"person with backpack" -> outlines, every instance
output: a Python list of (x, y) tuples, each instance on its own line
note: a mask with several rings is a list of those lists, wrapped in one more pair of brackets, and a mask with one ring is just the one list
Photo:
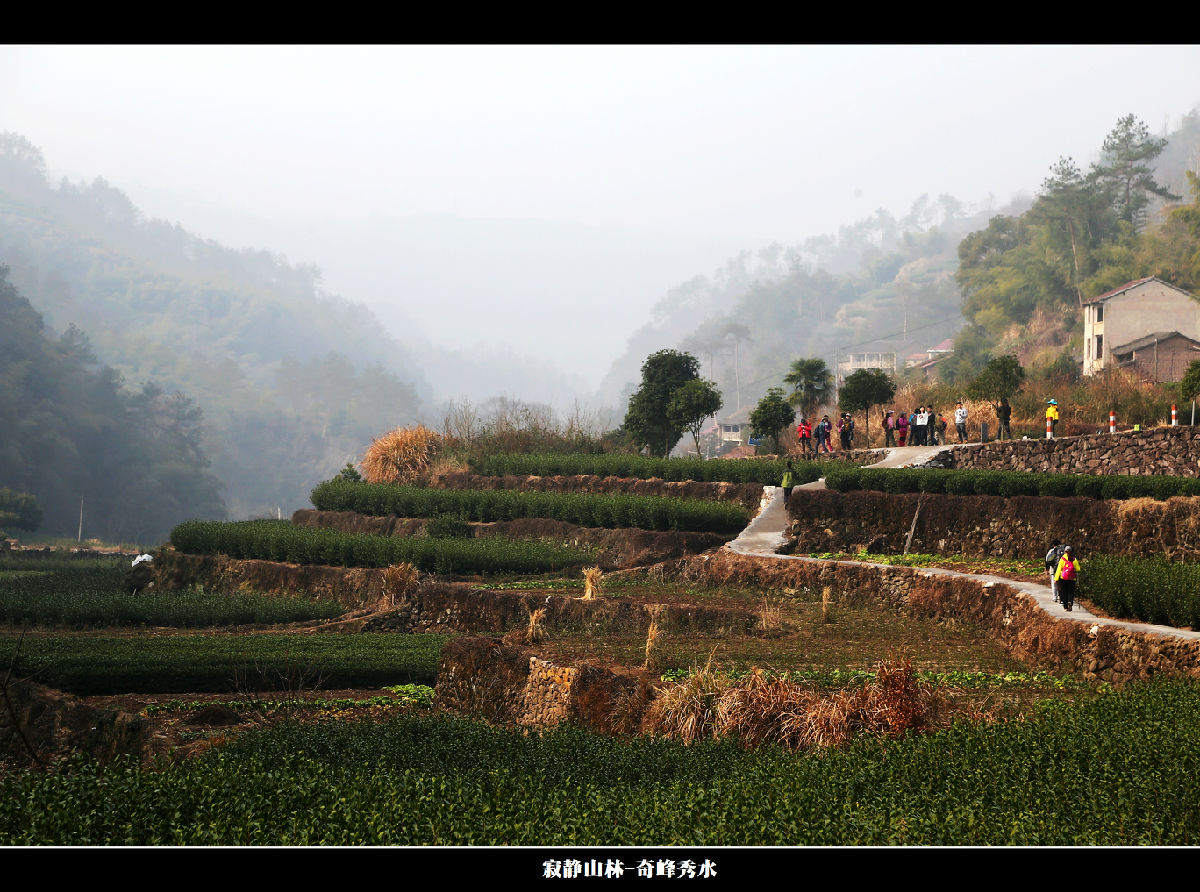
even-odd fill
[(883, 427), (885, 431), (885, 447), (896, 447), (896, 442), (895, 433), (896, 425), (895, 414), (893, 410), (887, 410), (883, 420)]
[(787, 509), (790, 494), (795, 484), (795, 475), (792, 461), (789, 458), (782, 476), (781, 485), (784, 497), (784, 508)]
[(1065, 548), (1059, 539), (1054, 539), (1049, 550), (1045, 556), (1045, 566), (1050, 578), (1050, 582), (1053, 598), (1055, 602), (1059, 602), (1059, 592), (1056, 582), (1058, 565)]
[(902, 447), (906, 446), (906, 439), (908, 435), (909, 425), (908, 418), (905, 412), (901, 411), (898, 416), (896, 422), (896, 429), (898, 434), (899, 446)]
[(1075, 598), (1076, 585), (1078, 574), (1078, 565), (1071, 546), (1065, 546), (1056, 570), (1055, 577), (1058, 583), (1059, 597), (1065, 610), (1072, 611)]

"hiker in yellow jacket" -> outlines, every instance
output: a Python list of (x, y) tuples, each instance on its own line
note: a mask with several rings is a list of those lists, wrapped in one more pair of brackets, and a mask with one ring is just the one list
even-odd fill
[(1050, 427), (1050, 434), (1053, 438), (1053, 432), (1059, 420), (1059, 413), (1057, 401), (1051, 398), (1048, 403), (1045, 415), (1047, 421)]
[(1059, 597), (1065, 610), (1072, 611), (1078, 574), (1078, 563), (1074, 556), (1072, 546), (1066, 546), (1060, 559), (1055, 574)]

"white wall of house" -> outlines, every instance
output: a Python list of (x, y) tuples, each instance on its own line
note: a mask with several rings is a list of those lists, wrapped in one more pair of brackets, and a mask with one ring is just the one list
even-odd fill
[(1156, 279), (1151, 279), (1101, 301), (1084, 304), (1084, 341), (1083, 374), (1090, 375), (1104, 368), (1113, 366), (1112, 348), (1129, 343), (1154, 332), (1177, 331), (1186, 336), (1200, 339), (1200, 300), (1186, 292)]

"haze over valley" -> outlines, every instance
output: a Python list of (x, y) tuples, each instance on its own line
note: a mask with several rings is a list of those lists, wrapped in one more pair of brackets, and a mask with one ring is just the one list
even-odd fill
[[(1059, 158), (1092, 165), (1118, 118), (1132, 114), (1168, 145), (1154, 164), (1159, 183), (1189, 201), (1186, 171), (1200, 170), (1200, 53), (1193, 47), (1143, 47), (1156, 61), (1144, 71), (1101, 65), (1111, 47), (21, 47), (0, 47), (0, 259), (11, 315), (62, 393), (103, 385), (114, 408), (94, 412), (94, 437), (84, 446), (72, 415), (52, 423), (60, 469), (36, 468), (34, 440), (0, 444), (0, 487), (58, 486), (46, 505), (47, 527), (66, 532), (93, 482), (80, 475), (66, 483), (61, 466), (96, 463), (113, 421), (158, 405), (150, 436), (162, 450), (138, 453), (171, 505), (143, 524), (96, 531), (152, 539), (196, 509), (232, 517), (285, 515), (307, 504), (310, 487), (360, 457), (372, 438), (401, 423), (441, 426), (449, 407), (469, 403), (485, 414), (518, 400), (605, 431), (620, 425), (646, 356), (667, 346), (690, 351), (722, 390), (726, 412), (755, 403), (802, 355), (834, 360), (847, 347), (912, 353), (964, 330), (959, 244), (998, 215), (1018, 217), (1030, 209)], [(132, 477), (94, 497), (98, 513), (132, 511)], [(191, 463), (171, 470), (169, 442)]]

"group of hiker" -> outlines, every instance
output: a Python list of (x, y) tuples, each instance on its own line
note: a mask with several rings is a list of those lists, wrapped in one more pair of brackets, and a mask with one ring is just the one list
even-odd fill
[[(929, 406), (923, 405), (908, 413), (889, 408), (882, 413), (881, 423), (885, 436), (884, 448), (911, 446), (936, 446), (947, 445), (948, 420), (945, 414)], [(855, 423), (851, 413), (842, 412), (835, 424), (826, 413), (815, 425), (809, 418), (801, 416), (796, 430), (802, 457), (812, 457), (819, 453), (833, 453), (833, 434), (836, 429), (842, 451), (853, 449)], [(993, 406), (997, 423), (997, 440), (1012, 440), (1011, 423), (1012, 409), (1005, 397)], [(957, 442), (961, 444), (968, 441), (968, 408), (959, 400), (952, 414)], [(1047, 427), (1051, 437), (1059, 421), (1058, 400), (1050, 399), (1047, 403), (1046, 414)]]
[(814, 426), (806, 417), (801, 417), (796, 430), (802, 456), (811, 457), (818, 453), (832, 453), (834, 450), (831, 444), (833, 432), (837, 430), (842, 450), (852, 449), (855, 426), (854, 420), (850, 413), (844, 412), (840, 414), (836, 427), (827, 414)]

